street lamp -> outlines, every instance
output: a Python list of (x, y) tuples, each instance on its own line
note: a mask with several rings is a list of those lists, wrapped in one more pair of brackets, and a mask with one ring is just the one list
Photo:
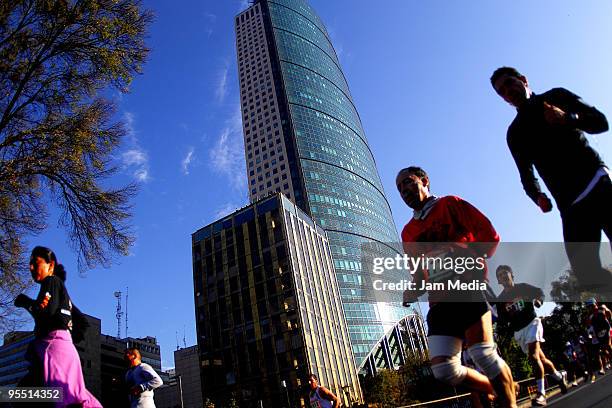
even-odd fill
[(183, 396), (182, 381), (182, 377), (180, 374), (175, 376), (178, 382), (179, 393), (180, 399), (180, 407), (183, 408), (184, 408)]
[(282, 380), (281, 383), (282, 386), (285, 390), (287, 401), (288, 406), (286, 407), (291, 408), (291, 406), (288, 389), (287, 385), (285, 380)]

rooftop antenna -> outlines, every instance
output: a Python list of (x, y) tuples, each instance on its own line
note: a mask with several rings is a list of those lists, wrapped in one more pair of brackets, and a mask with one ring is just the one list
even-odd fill
[(183, 343), (185, 349), (186, 347), (186, 343), (185, 330), (185, 326), (184, 324), (184, 328)]
[(180, 346), (179, 348), (178, 330), (175, 331), (176, 341), (176, 350), (179, 350)]
[(121, 309), (121, 299), (122, 293), (121, 291), (117, 291), (113, 293), (115, 294), (114, 295), (117, 299), (116, 313), (117, 323), (117, 339), (121, 339), (120, 329), (121, 331), (121, 318), (123, 314), (122, 310)]
[(126, 287), (125, 306), (125, 333), (126, 339), (128, 336), (128, 303), (129, 287)]

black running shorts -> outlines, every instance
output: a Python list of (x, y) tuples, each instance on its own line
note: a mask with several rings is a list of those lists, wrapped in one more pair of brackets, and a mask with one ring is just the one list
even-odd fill
[(438, 303), (432, 306), (427, 314), (428, 336), (440, 335), (441, 336), (450, 336), (464, 339), (466, 330), (475, 323), (479, 321), (484, 314), (489, 311), (488, 303), (484, 302), (446, 302)]

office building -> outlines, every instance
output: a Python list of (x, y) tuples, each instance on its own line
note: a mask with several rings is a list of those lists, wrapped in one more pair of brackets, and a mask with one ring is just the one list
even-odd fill
[(199, 349), (197, 345), (180, 349), (174, 351), (175, 371), (174, 375), (177, 379), (180, 376), (183, 404), (185, 408), (199, 408), (203, 406), (202, 387), (200, 372), (200, 368)]
[(315, 373), (323, 384), (344, 400), (344, 404), (362, 399), (338, 287), (335, 278), (328, 240), (324, 230), (313, 222), (308, 215), (280, 193), (265, 198), (199, 230), (192, 235), (196, 321), (204, 396), (225, 404), (232, 398), (243, 406), (259, 407), (260, 401), (266, 406), (305, 406), (308, 373)]
[(383, 339), (401, 319), (412, 312), (396, 304), (380, 302), (367, 284), (361, 257), (361, 245), (374, 243), (378, 245), (380, 256), (393, 256), (399, 252), (398, 235), (374, 160), (345, 77), (325, 26), (311, 6), (304, 0), (258, 0), (235, 18), (235, 29), (247, 174), (250, 200), (254, 201), (272, 192), (282, 192), (311, 217), (327, 234), (357, 366), (363, 368), (370, 354), (377, 353), (376, 347), (385, 346)]
[(26, 374), (28, 370), (29, 364), (25, 359), (25, 354), (29, 345), (34, 338), (33, 332), (29, 331), (18, 331), (5, 334), (3, 344), (0, 348), (0, 386), (15, 386)]
[(177, 349), (174, 353), (175, 368), (171, 369), (166, 372), (168, 379), (164, 379), (164, 385), (155, 390), (155, 402), (157, 408), (202, 408), (204, 404), (202, 396), (202, 387), (200, 371), (200, 355), (198, 345)]

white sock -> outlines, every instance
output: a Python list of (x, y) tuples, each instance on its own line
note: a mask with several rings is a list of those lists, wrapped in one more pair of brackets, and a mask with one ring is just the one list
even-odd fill
[(545, 386), (545, 382), (544, 378), (540, 378), (542, 379), (537, 379), (536, 381), (538, 393), (545, 395), (546, 393)]
[(558, 381), (561, 381), (562, 379), (562, 375), (559, 371), (555, 370), (554, 375)]

